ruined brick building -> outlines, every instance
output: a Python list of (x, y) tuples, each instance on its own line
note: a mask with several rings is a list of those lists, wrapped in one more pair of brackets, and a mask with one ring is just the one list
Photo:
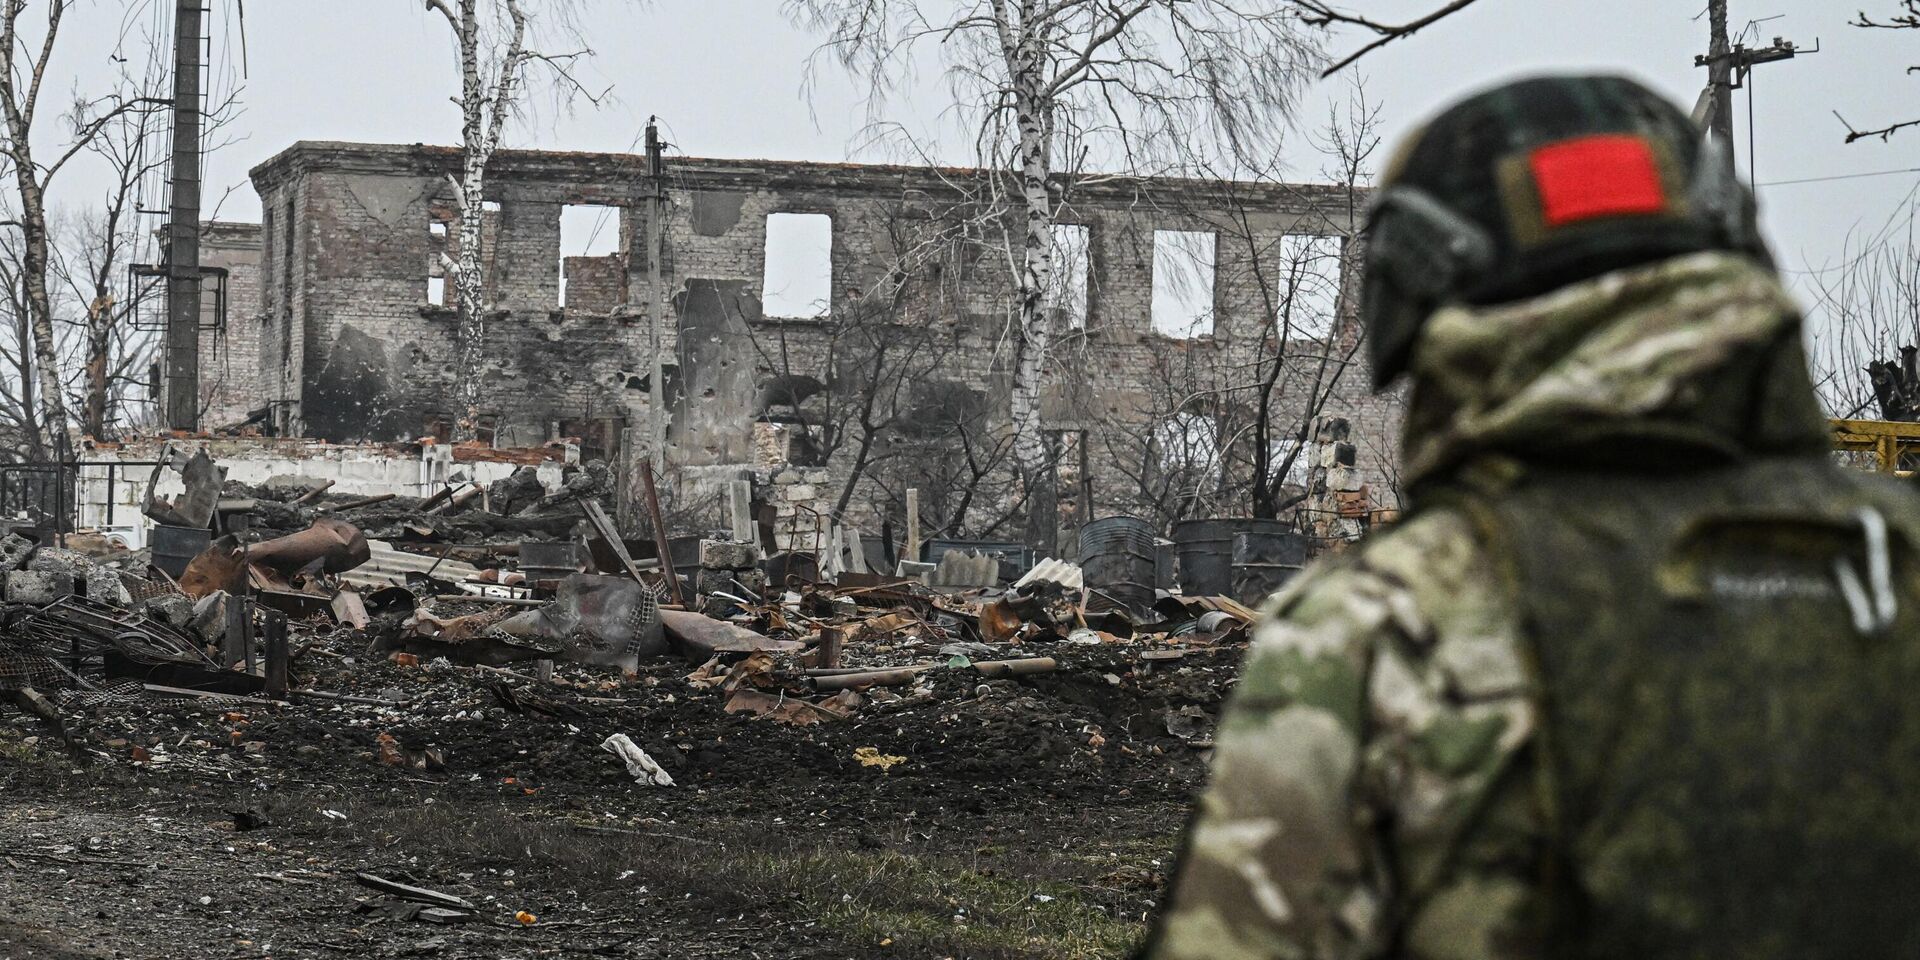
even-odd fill
[[(989, 442), (1006, 409), (1013, 337), (1009, 227), (1020, 234), (995, 177), (976, 171), (895, 166), (672, 158), (665, 178), (657, 288), (651, 282), (646, 158), (623, 154), (502, 151), (492, 160), (482, 254), (490, 300), (484, 419), (497, 445), (527, 445), (578, 436), (587, 455), (613, 459), (647, 443), (650, 302), (663, 312), (671, 474), (684, 499), (696, 499), (702, 481), (793, 462), (829, 479), (821, 498), (866, 523), (897, 516), (903, 486), (920, 486), (933, 526), (971, 533), (994, 527), (1010, 494), (980, 476), (1004, 470), (1004, 450)], [(1224, 445), (1245, 443), (1248, 390), (1268, 389), (1278, 445), (1308, 416), (1348, 418), (1375, 502), (1392, 503), (1395, 404), (1370, 396), (1352, 315), (1354, 195), (1339, 186), (1083, 177), (1062, 197), (1061, 338), (1050, 355), (1045, 408), (1068, 523), (1120, 511), (1162, 516), (1245, 509), (1198, 498), (1211, 473), (1233, 473)], [(257, 231), (223, 224), (208, 249), (231, 273), (228, 329), (204, 349), (214, 425), (265, 407), (273, 430), (346, 442), (447, 435), (457, 318), (441, 263), (457, 236), (449, 176), (459, 161), (454, 148), (301, 141), (251, 171), (264, 211)], [(1311, 249), (1331, 263), (1310, 270), (1333, 288), (1324, 323), (1275, 323)], [(1186, 243), (1200, 310), (1166, 323), (1168, 245)], [(815, 245), (813, 263), (769, 263), (791, 254), (768, 240), (798, 227)], [(801, 307), (779, 297), (792, 278), (816, 290)]]

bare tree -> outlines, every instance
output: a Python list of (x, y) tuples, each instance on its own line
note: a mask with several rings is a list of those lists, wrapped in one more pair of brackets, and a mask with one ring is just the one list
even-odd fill
[(1320, 0), (1293, 0), (1295, 6), (1303, 10), (1307, 23), (1321, 27), (1347, 26), (1360, 29), (1372, 35), (1371, 39), (1353, 52), (1326, 67), (1322, 76), (1330, 75), (1389, 43), (1406, 38), (1474, 4), (1478, 0), (1453, 0), (1417, 18), (1397, 23), (1387, 23), (1361, 15), (1341, 11)]
[(0, 448), (8, 460), (45, 459), (42, 430), (32, 326), (20, 277), (22, 245), (18, 230), (0, 230), (0, 309), (4, 309), (7, 323), (0, 339), (0, 415)]
[(883, 273), (862, 285), (862, 292), (846, 312), (831, 319), (821, 350), (827, 370), (797, 370), (779, 325), (768, 336), (748, 328), (764, 365), (779, 372), (763, 395), (767, 407), (786, 407), (788, 418), (801, 428), (806, 462), (822, 466), (844, 450), (846, 471), (832, 514), (844, 518), (860, 486), (905, 451), (895, 440), (904, 433), (921, 434), (942, 421), (921, 402), (925, 386), (943, 362), (938, 350), (942, 323), (954, 310), (940, 278), (954, 276), (965, 247), (977, 241), (980, 213), (965, 203), (933, 208), (923, 203), (900, 203), (884, 221), (889, 253)]
[[(1319, 52), (1294, 11), (1250, 8), (1227, 0), (787, 0), (790, 14), (828, 36), (822, 51), (869, 82), (870, 102), (876, 109), (925, 44), (938, 46), (959, 103), (977, 132), (980, 166), (1008, 173), (1024, 228), (1010, 233), (1007, 253), (1015, 269), (1010, 420), (1015, 461), (1036, 493), (1052, 486), (1036, 481), (1048, 468), (1039, 397), (1048, 354), (1058, 332), (1045, 298), (1055, 283), (1052, 232), (1057, 210), (1082, 161), (1097, 148), (1101, 160), (1139, 168), (1181, 146), (1205, 139), (1230, 158), (1268, 155)], [(1045, 541), (1052, 508), (1038, 501), (1029, 507), (1029, 540)]]
[(571, 74), (570, 64), (593, 53), (584, 47), (569, 53), (545, 53), (529, 48), (528, 32), (530, 17), (520, 0), (423, 0), (426, 8), (443, 16), (452, 32), (461, 72), (462, 157), (459, 177), (449, 175), (458, 217), (457, 261), (443, 254), (443, 268), (453, 276), (458, 316), (458, 345), (455, 371), (456, 441), (472, 440), (477, 436), (481, 399), (479, 375), (486, 343), (486, 319), (491, 308), (483, 274), (481, 237), (489, 164), (501, 141), (506, 125), (524, 99), (527, 66), (534, 63), (548, 67), (564, 97), (578, 94), (596, 103), (603, 94), (589, 93)]
[[(79, 342), (62, 350), (63, 358), (77, 356), (80, 372), (70, 385), (71, 398), (80, 411), (79, 428), (84, 435), (105, 440), (131, 385), (141, 381), (156, 352), (157, 340), (138, 323), (147, 293), (156, 288), (159, 278), (134, 276), (129, 268), (138, 254), (151, 248), (137, 209), (141, 184), (167, 164), (168, 154), (154, 147), (160, 128), (156, 111), (135, 111), (121, 115), (105, 126), (87, 147), (112, 174), (112, 182), (98, 207), (84, 208), (66, 219), (55, 242), (53, 267), (61, 325)], [(207, 111), (209, 130), (232, 116), (231, 99), (223, 108)]]
[(56, 175), (110, 125), (129, 112), (155, 109), (154, 103), (123, 82), (120, 88), (99, 97), (76, 96), (63, 118), (68, 128), (47, 162), (36, 157), (35, 139), (45, 82), (71, 0), (47, 0), (37, 39), (32, 36), (28, 0), (0, 0), (0, 120), (4, 120), (6, 136), (0, 140), (0, 158), (13, 178), (13, 188), (4, 199), (10, 218), (4, 223), (19, 230), (16, 282), (20, 285), (20, 304), (32, 345), (32, 388), (20, 388), (34, 426), (26, 436), (37, 458), (64, 451), (69, 423), (49, 275), (51, 256), (47, 196)]
[[(1862, 10), (1857, 15), (1852, 25), (1865, 29), (1920, 30), (1920, 0), (1899, 0), (1897, 10), (1892, 16), (1872, 17)], [(1920, 119), (1892, 123), (1880, 128), (1868, 130), (1857, 130), (1835, 111), (1835, 115), (1849, 129), (1844, 142), (1852, 143), (1862, 139), (1875, 138), (1885, 141), (1902, 128), (1920, 126)], [(1910, 74), (1920, 71), (1920, 66), (1910, 66), (1905, 69)]]
[(1849, 239), (1834, 270), (1810, 270), (1815, 298), (1811, 314), (1813, 364), (1819, 392), (1832, 417), (1857, 418), (1881, 401), (1870, 368), (1899, 357), (1901, 348), (1920, 344), (1920, 246), (1915, 245), (1914, 206), (1909, 207), (1903, 231), (1884, 231)]
[[(1220, 180), (1213, 189), (1225, 200), (1216, 207), (1174, 209), (1216, 238), (1216, 257), (1226, 288), (1235, 291), (1234, 313), (1248, 316), (1222, 340), (1161, 340), (1141, 405), (1105, 419), (1100, 433), (1110, 462), (1128, 479), (1137, 511), (1165, 522), (1210, 515), (1280, 518), (1306, 497), (1307, 459), (1314, 426), (1338, 401), (1342, 384), (1351, 384), (1361, 339), (1346, 286), (1372, 158), (1378, 147), (1379, 111), (1358, 81), (1346, 103), (1331, 105), (1327, 124), (1314, 139), (1329, 164), (1322, 175), (1345, 192), (1345, 213), (1315, 214), (1280, 227), (1272, 216), (1272, 191), (1291, 189), (1268, 164), (1251, 180)], [(1302, 197), (1300, 209), (1324, 209), (1324, 203)], [(1218, 179), (1223, 172), (1204, 164), (1200, 171)]]

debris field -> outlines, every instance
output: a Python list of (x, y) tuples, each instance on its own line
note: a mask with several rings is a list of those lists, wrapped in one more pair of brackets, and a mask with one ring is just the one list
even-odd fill
[(621, 539), (601, 504), (611, 493), (599, 464), (571, 467), (559, 490), (451, 487), (430, 498), (342, 496), (299, 476), (252, 487), (228, 482), (203, 452), (155, 467), (180, 471), (187, 492), (170, 502), (150, 494), (146, 512), (160, 524), (151, 550), (128, 552), (87, 536), (18, 528), (0, 540), (5, 586), (0, 664), (0, 894), (18, 910), (0, 929), (0, 954), (8, 957), (1121, 956), (1134, 943), (1159, 897), (1191, 794), (1202, 784), (1212, 725), (1240, 663), (1251, 611), (1229, 597), (1186, 596), (1103, 582), (1105, 566), (1046, 559), (1022, 570), (965, 550), (880, 574), (836, 555), (770, 554), (749, 527), (690, 538)]

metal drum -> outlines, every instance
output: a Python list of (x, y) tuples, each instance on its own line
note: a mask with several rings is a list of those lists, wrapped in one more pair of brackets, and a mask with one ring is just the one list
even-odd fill
[(1156, 578), (1155, 530), (1151, 522), (1135, 517), (1122, 515), (1094, 520), (1081, 528), (1079, 535), (1079, 555), (1086, 585), (1132, 608), (1144, 609), (1153, 603)]
[(1305, 565), (1307, 540), (1304, 535), (1284, 527), (1240, 532), (1234, 535), (1232, 551), (1233, 597), (1248, 605), (1257, 605), (1288, 582)]
[(209, 546), (212, 536), (209, 529), (155, 524), (151, 536), (151, 561), (153, 565), (177, 580), (184, 572), (189, 563)]
[[(1266, 583), (1277, 579), (1282, 583), (1303, 561), (1305, 538), (1292, 530), (1290, 522), (1272, 519), (1238, 518), (1208, 518), (1182, 521), (1172, 527), (1179, 565), (1178, 579), (1184, 594), (1191, 596), (1228, 596), (1243, 602), (1257, 602), (1265, 597)], [(1244, 554), (1236, 551), (1236, 539), (1243, 535), (1251, 538)], [(1274, 567), (1289, 567), (1284, 574)]]

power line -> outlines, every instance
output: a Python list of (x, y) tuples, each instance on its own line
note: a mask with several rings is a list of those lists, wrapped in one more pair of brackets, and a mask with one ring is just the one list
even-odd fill
[(1759, 183), (1757, 187), (1763, 187), (1837, 181), (1886, 176), (1920, 172), (1920, 167), (1914, 167), (1879, 171), (1817, 177), (1782, 180)]

